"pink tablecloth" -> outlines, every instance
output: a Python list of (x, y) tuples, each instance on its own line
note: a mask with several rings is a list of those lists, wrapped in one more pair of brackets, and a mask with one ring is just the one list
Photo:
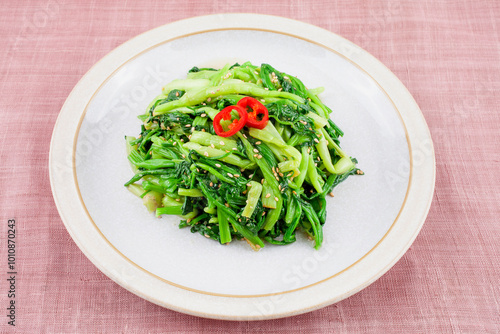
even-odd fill
[[(1, 248), (0, 331), (26, 333), (123, 333), (186, 332), (227, 333), (235, 331), (256, 333), (403, 332), (499, 333), (500, 327), (500, 200), (498, 171), (500, 167), (500, 2), (496, 1), (343, 1), (247, 1), (242, 5), (227, 1), (125, 1), (89, 2), (69, 0), (3, 1), (0, 11), (0, 139), (0, 176)], [(144, 31), (182, 18), (221, 12), (252, 12), (279, 15), (314, 24), (346, 37), (366, 49), (388, 66), (410, 90), (424, 113), (433, 136), (437, 160), (436, 193), (427, 221), (411, 249), (388, 273), (363, 291), (339, 303), (314, 312), (278, 320), (251, 322), (228, 322), (204, 319), (173, 312), (150, 303), (121, 288), (95, 268), (77, 247), (66, 231), (53, 202), (48, 177), (48, 154), (51, 132), (63, 102), (79, 79), (94, 63), (121, 43)], [(8, 221), (11, 217), (16, 222), (16, 328), (7, 325), (9, 281), (7, 249)]]

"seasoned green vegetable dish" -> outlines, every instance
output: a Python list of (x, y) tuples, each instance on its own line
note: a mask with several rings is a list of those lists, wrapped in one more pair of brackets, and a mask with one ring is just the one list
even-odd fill
[(153, 100), (144, 114), (138, 117), (142, 122), (141, 131), (137, 138), (126, 136), (128, 158), (135, 174), (125, 185), (132, 193), (142, 198), (144, 205), (158, 215), (181, 215), (180, 228), (189, 227), (192, 233), (197, 232), (222, 244), (228, 243), (235, 239), (245, 239), (255, 251), (263, 247), (265, 243), (284, 245), (296, 242), (296, 232), (303, 231), (314, 241), (314, 246), (317, 250), (323, 242), (323, 226), (326, 220), (326, 196), (331, 193), (334, 187), (351, 175), (363, 173), (356, 167), (357, 161), (340, 148), (339, 139), (344, 134), (330, 119), (331, 110), (317, 97), (323, 88), (308, 89), (295, 77), (279, 71), (265, 63), (259, 67), (248, 63), (227, 65), (220, 69), (193, 67), (187, 74), (187, 78), (175, 80), (162, 88), (162, 93)]

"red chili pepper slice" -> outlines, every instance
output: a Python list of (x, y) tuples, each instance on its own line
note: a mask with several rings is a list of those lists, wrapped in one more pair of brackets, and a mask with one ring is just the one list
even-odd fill
[(253, 97), (244, 97), (236, 104), (243, 108), (247, 111), (250, 109), (246, 126), (253, 127), (258, 129), (262, 129), (266, 127), (269, 117), (268, 111), (266, 107), (261, 103)]
[[(213, 125), (215, 133), (219, 136), (224, 137), (229, 137), (235, 134), (243, 128), (247, 122), (248, 118), (248, 115), (245, 109), (237, 105), (232, 105), (234, 106), (229, 106), (220, 111), (214, 118)], [(233, 110), (237, 111), (239, 115), (239, 119), (235, 119), (227, 126), (228, 130), (224, 130), (221, 121), (225, 120), (227, 121), (233, 119), (231, 114)]]

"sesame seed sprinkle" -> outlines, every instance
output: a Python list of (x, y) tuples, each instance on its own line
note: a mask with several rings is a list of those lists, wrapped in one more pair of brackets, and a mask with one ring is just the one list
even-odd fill
[(270, 192), (269, 194), (268, 192), (265, 197), (268, 198), (271, 196)]

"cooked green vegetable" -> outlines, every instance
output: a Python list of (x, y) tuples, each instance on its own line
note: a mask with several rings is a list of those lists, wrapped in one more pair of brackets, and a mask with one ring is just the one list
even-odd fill
[[(332, 111), (317, 97), (323, 88), (309, 89), (297, 78), (279, 71), (266, 63), (258, 67), (248, 63), (228, 65), (220, 69), (192, 67), (185, 79), (175, 80), (163, 87), (162, 93), (153, 100), (144, 114), (137, 117), (143, 122), (138, 138), (126, 136), (128, 158), (135, 174), (125, 185), (134, 194), (142, 198), (144, 205), (158, 216), (168, 214), (181, 216), (180, 227), (190, 227), (191, 231), (225, 244), (235, 239), (245, 239), (255, 251), (264, 246), (264, 241), (281, 246), (295, 242), (297, 232), (302, 231), (314, 239), (314, 246), (317, 250), (323, 242), (323, 226), (326, 220), (326, 195), (331, 193), (334, 187), (351, 175), (363, 173), (355, 167), (357, 162), (339, 147), (339, 139), (344, 134), (329, 118)], [(247, 95), (260, 101), (267, 109), (269, 120), (263, 129), (246, 126), (231, 137), (220, 137), (214, 132), (213, 119), (221, 109), (236, 104)], [(230, 126), (230, 120), (222, 126)]]

